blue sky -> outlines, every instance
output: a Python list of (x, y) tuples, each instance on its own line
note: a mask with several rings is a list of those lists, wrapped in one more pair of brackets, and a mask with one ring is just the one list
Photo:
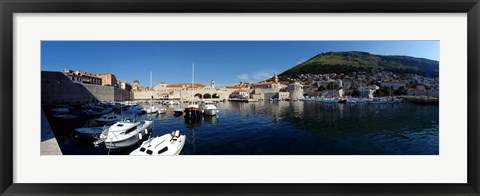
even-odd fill
[(131, 83), (137, 78), (143, 86), (150, 86), (150, 71), (153, 75), (152, 82), (154, 86), (162, 81), (169, 84), (185, 82), (191, 82), (192, 68), (192, 63), (195, 63), (195, 83), (210, 84), (211, 79), (216, 80), (216, 87), (236, 84), (241, 81), (256, 82), (272, 77), (274, 73), (280, 73), (320, 53), (342, 51), (362, 51), (374, 54), (389, 55), (405, 55), (435, 60), (439, 60), (439, 41), (42, 41), (41, 48), (41, 71), (62, 71), (64, 68), (95, 73), (112, 73), (116, 75), (117, 79), (121, 79)]

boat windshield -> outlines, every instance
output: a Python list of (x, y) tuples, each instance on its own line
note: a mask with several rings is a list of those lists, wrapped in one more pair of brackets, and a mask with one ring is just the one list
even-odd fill
[(129, 110), (125, 111), (122, 115), (121, 121), (124, 122), (129, 122), (131, 123), (136, 122), (138, 121), (138, 117), (141, 111), (135, 110)]

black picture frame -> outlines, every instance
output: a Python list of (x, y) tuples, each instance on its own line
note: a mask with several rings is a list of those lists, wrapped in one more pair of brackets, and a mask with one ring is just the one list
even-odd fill
[[(479, 195), (479, 136), (478, 132), (479, 92), (480, 75), (479, 68), (479, 16), (480, 8), (478, 0), (341, 0), (334, 1), (330, 0), (205, 0), (93, 0), (86, 1), (73, 0), (0, 0), (1, 16), (1, 40), (0, 44), (1, 76), (0, 98), (1, 102), (0, 126), (1, 124), (0, 140), (0, 168), (1, 176), (0, 191), (1, 195), (65, 195), (73, 193), (79, 195), (375, 195), (385, 195), (389, 194), (406, 195)], [(33, 184), (13, 183), (13, 112), (13, 41), (13, 13), (127, 13), (146, 12), (185, 13), (199, 13), (203, 12), (216, 13), (311, 13), (319, 12), (332, 13), (443, 13), (467, 13), (468, 21), (468, 151), (468, 183), (464, 184), (87, 184)]]

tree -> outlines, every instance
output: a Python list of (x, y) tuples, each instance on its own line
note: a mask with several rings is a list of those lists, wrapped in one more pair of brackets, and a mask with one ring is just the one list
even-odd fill
[(351, 94), (352, 97), (356, 97), (360, 96), (359, 91), (357, 90), (353, 90)]
[(411, 82), (407, 84), (406, 87), (409, 88), (417, 88), (417, 84), (415, 83)]
[(374, 92), (374, 96), (377, 97), (389, 96), (390, 94), (391, 91), (392, 93), (392, 87), (390, 86), (385, 86), (383, 87), (382, 87)]
[(402, 95), (406, 95), (407, 94), (405, 88), (404, 87), (400, 87), (400, 88), (395, 90), (394, 92), (393, 90), (393, 95), (397, 96)]
[(339, 86), (337, 83), (331, 82), (328, 84), (328, 88), (326, 89), (331, 90), (336, 90), (340, 87)]

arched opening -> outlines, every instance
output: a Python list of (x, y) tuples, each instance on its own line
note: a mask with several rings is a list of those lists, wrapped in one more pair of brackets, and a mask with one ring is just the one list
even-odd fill
[(210, 99), (213, 97), (209, 94), (207, 93), (203, 95), (203, 98), (206, 99)]
[(194, 98), (197, 99), (202, 99), (202, 95), (199, 93), (198, 93), (194, 95)]
[(219, 94), (215, 93), (212, 95), (212, 98), (220, 98)]

